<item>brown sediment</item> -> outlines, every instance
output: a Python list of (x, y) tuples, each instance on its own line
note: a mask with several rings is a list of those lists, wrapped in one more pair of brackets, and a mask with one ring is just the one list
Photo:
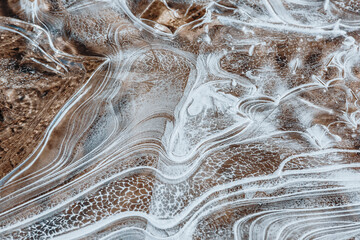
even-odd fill
[(2, 0), (4, 1), (0, 1), (0, 16), (11, 17), (16, 18), (21, 14), (20, 10), (21, 11), (20, 1), (16, 0)]
[(100, 63), (95, 61), (85, 61), (84, 67), (80, 64), (75, 64), (69, 73), (54, 72), (30, 59), (32, 55), (32, 46), (22, 37), (18, 34), (7, 31), (2, 31), (0, 44), (1, 70), (2, 74), (0, 84), (0, 104), (1, 108), (0, 123), (0, 179), (4, 176), (29, 156), (29, 155), (39, 143), (51, 121), (66, 102), (82, 85)]
[(172, 34), (180, 27), (187, 23), (189, 23), (199, 19), (204, 16), (206, 11), (204, 6), (193, 4), (189, 5), (172, 2), (168, 2), (166, 6), (162, 1), (156, 0), (150, 4), (142, 14), (140, 19), (148, 20), (152, 21), (164, 26), (169, 29)]
[(355, 0), (329, 0), (332, 2), (340, 8), (344, 10), (352, 13), (356, 13), (359, 14), (360, 12), (360, 2)]

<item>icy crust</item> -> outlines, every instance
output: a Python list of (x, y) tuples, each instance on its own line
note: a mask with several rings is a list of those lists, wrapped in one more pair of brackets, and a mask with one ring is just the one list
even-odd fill
[[(6, 7), (16, 15), (5, 15), (0, 18), (0, 34), (12, 45), (22, 41), (27, 46), (9, 52), (8, 56), (1, 55), (1, 93), (7, 102), (17, 102), (15, 95), (18, 88), (31, 89), (34, 83), (44, 84), (52, 76), (60, 76), (58, 81), (82, 73), (84, 80), (67, 100), (54, 113), (37, 146), (31, 148), (21, 164), (0, 180), (0, 236), (4, 239), (320, 239), (355, 239), (360, 237), (359, 219), (360, 141), (359, 135), (360, 115), (360, 19), (358, 1), (321, 0), (169, 1), (126, 0), (80, 1), (33, 1), (7, 1)], [(24, 52), (34, 72), (21, 73), (14, 68), (16, 51)], [(85, 67), (88, 61), (98, 61), (92, 72)], [(0, 120), (9, 121), (11, 116), (3, 110)], [(34, 104), (37, 97), (30, 95), (24, 100)]]

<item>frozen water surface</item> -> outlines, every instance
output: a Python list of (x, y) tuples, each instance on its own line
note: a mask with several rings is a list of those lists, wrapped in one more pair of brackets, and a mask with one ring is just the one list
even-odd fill
[(360, 239), (360, 2), (356, 0), (76, 0), (2, 0), (0, 7), (0, 239), (249, 239), (253, 240), (268, 239)]

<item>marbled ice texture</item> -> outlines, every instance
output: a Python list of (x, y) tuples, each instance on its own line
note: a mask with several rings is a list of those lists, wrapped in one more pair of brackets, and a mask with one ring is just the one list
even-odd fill
[(360, 2), (355, 0), (75, 0), (2, 0), (0, 7), (0, 239), (234, 239), (269, 240), (278, 239), (360, 239), (360, 34)]

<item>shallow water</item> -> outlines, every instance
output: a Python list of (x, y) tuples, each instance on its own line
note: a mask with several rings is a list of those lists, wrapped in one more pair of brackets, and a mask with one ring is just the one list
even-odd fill
[(82, 0), (8, 0), (0, 3), (0, 177), (0, 235), (2, 239), (324, 239), (360, 239), (360, 137), (359, 133), (360, 117), (360, 4), (354, 0), (245, 0), (239, 1)]

